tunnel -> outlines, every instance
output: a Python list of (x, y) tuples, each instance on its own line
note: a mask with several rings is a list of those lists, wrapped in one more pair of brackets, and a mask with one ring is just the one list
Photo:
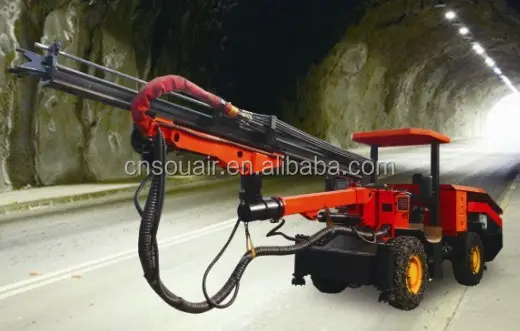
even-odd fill
[[(519, 331), (518, 294), (520, 279), (520, 149), (520, 0), (0, 0), (0, 267), (0, 330), (150, 330), (223, 331), (409, 330), (488, 331), (492, 325), (503, 331)], [(146, 114), (148, 97), (177, 84), (208, 103), (164, 95), (152, 107), (163, 130), (149, 130), (135, 114)], [(31, 71), (21, 53), (40, 59), (57, 60), (59, 65)], [(178, 77), (145, 82), (167, 75), (179, 75), (223, 99), (212, 97)], [(52, 52), (59, 43), (63, 55), (41, 55), (32, 53)], [(193, 160), (209, 162), (204, 170)], [(420, 130), (384, 130), (415, 127)], [(41, 298), (52, 298), (52, 306)]]
[[(514, 0), (428, 1), (283, 0), (244, 1), (228, 0), (186, 1), (48, 1), (43, 5), (2, 0), (0, 4), (3, 19), (0, 25), (0, 63), (5, 68), (18, 59), (14, 50), (18, 46), (34, 50), (34, 42), (49, 43), (60, 39), (64, 51), (147, 80), (166, 74), (182, 75), (240, 107), (256, 112), (273, 115), (307, 132), (343, 148), (356, 147), (349, 139), (352, 132), (399, 127), (420, 127), (433, 129), (455, 138), (486, 137), (496, 142), (519, 137), (515, 126), (519, 104), (517, 87), (520, 70), (520, 4)], [(17, 80), (1, 72), (0, 80), (1, 189), (77, 182), (117, 180), (123, 178), (124, 161), (137, 156), (130, 146), (131, 120), (127, 113), (88, 101), (41, 89), (32, 80)], [(137, 88), (136, 84), (118, 79), (118, 83)], [(89, 69), (67, 61), (83, 72)]]

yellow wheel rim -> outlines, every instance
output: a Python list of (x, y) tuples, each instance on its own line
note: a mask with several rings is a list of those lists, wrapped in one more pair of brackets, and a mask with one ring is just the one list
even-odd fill
[(414, 294), (418, 294), (420, 290), (423, 280), (423, 268), (420, 256), (412, 256), (409, 261), (407, 272), (407, 287), (410, 292)]
[(471, 271), (472, 271), (473, 274), (477, 274), (479, 272), (481, 264), (481, 256), (480, 249), (477, 247), (473, 247), (470, 252)]

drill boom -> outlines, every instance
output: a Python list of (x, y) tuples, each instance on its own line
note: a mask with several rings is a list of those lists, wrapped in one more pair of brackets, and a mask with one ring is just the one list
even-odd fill
[[(267, 154), (278, 155), (298, 163), (309, 162), (315, 170), (323, 172), (333, 166), (345, 176), (357, 181), (365, 178), (360, 170), (362, 165), (372, 160), (337, 147), (304, 132), (272, 116), (254, 113), (239, 109), (239, 116), (227, 116), (212, 105), (179, 93), (174, 92), (168, 94), (191, 105), (186, 106), (176, 102), (169, 102), (158, 98), (151, 101), (149, 111), (157, 118), (168, 121), (175, 121), (176, 127), (191, 130), (256, 150), (260, 150)], [(43, 86), (125, 110), (131, 110), (132, 102), (137, 95), (138, 91), (112, 82), (108, 80), (84, 73), (58, 63), (59, 57), (63, 56), (103, 71), (111, 75), (116, 75), (141, 85), (147, 82), (60, 51), (59, 44), (46, 45), (36, 44), (37, 48), (47, 49), (47, 55), (41, 55), (28, 50), (18, 49), (28, 61), (8, 69), (9, 72), (22, 76), (32, 76), (38, 78)], [(206, 155), (205, 151), (187, 151)], [(213, 95), (201, 89), (206, 95)], [(219, 98), (224, 106), (225, 101)], [(235, 111), (239, 108), (233, 107)]]
[[(160, 278), (157, 236), (165, 195), (165, 174), (152, 174), (145, 179), (137, 191), (134, 201), (141, 218), (139, 233), (138, 251), (145, 278), (156, 293), (168, 304), (178, 310), (195, 314), (203, 313), (214, 308), (225, 308), (231, 305), (236, 298), (240, 280), (248, 264), (257, 256), (276, 256), (293, 255), (319, 242), (341, 234), (376, 239), (389, 233), (387, 228), (370, 231), (355, 229), (350, 226), (328, 227), (301, 241), (288, 246), (267, 246), (254, 248), (251, 244), (220, 291), (211, 297), (207, 294), (206, 285), (207, 274), (226, 249), (240, 222), (245, 223), (247, 243), (251, 243), (247, 226), (250, 221), (272, 219), (279, 222), (283, 216), (299, 214), (308, 219), (317, 219), (319, 210), (349, 204), (361, 204), (371, 200), (370, 189), (358, 187), (358, 182), (369, 177), (359, 174), (361, 167), (372, 160), (334, 146), (293, 127), (273, 116), (258, 114), (240, 109), (180, 76), (170, 75), (156, 78), (148, 82), (139, 79), (62, 52), (58, 44), (47, 46), (36, 43), (36, 47), (47, 49), (46, 56), (28, 50), (18, 49), (28, 61), (8, 69), (13, 74), (36, 77), (44, 87), (53, 89), (122, 109), (130, 110), (134, 125), (131, 145), (145, 157), (152, 155), (152, 161), (158, 161), (164, 167), (168, 147), (207, 156), (217, 161), (218, 165), (224, 168), (237, 170), (241, 177), (240, 204), (237, 211), (239, 218), (227, 243), (208, 268), (203, 278), (204, 302), (190, 302), (176, 295), (167, 289)], [(349, 187), (341, 190), (288, 197), (263, 198), (261, 194), (261, 174), (288, 164), (289, 158), (298, 163), (308, 162), (315, 170), (323, 173), (331, 170), (351, 180)], [(145, 85), (138, 91), (112, 82), (59, 64), (58, 57), (63, 56), (103, 71)], [(145, 205), (142, 209), (136, 197), (149, 179), (151, 183)], [(187, 106), (159, 98), (166, 94), (182, 100)], [(231, 295), (231, 300), (226, 304), (222, 303)], [(148, 147), (138, 148), (133, 143), (142, 145)]]

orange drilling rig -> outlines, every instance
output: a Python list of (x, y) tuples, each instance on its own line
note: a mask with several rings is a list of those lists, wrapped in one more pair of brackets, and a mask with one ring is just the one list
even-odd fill
[[(487, 263), (492, 261), (502, 249), (502, 210), (484, 190), (472, 187), (440, 184), (440, 144), (449, 143), (448, 137), (430, 130), (412, 128), (353, 133), (352, 140), (370, 146), (371, 152), (368, 158), (343, 150), (297, 129), (272, 116), (259, 114), (240, 109), (183, 78), (175, 75), (163, 76), (147, 82), (60, 51), (60, 44), (48, 45), (35, 44), (37, 48), (46, 50), (45, 54), (19, 49), (28, 61), (8, 69), (12, 74), (37, 77), (44, 86), (130, 111), (134, 124), (132, 146), (146, 160), (164, 165), (168, 151), (185, 151), (210, 157), (225, 169), (235, 169), (240, 175), (238, 219), (230, 237), (203, 277), (204, 302), (190, 302), (174, 294), (163, 283), (160, 276), (157, 236), (165, 194), (165, 171), (149, 175), (136, 192), (136, 197), (147, 182), (151, 182), (145, 206), (141, 207), (135, 198), (136, 208), (141, 216), (138, 249), (144, 276), (153, 290), (169, 305), (181, 311), (196, 314), (219, 308), (229, 307), (237, 296), (240, 279), (249, 263), (257, 257), (294, 255), (295, 262), (292, 285), (304, 285), (306, 275), (320, 292), (337, 293), (347, 288), (373, 284), (381, 292), (380, 299), (399, 309), (410, 310), (419, 306), (429, 281), (443, 277), (442, 263), (446, 260), (451, 261), (455, 278), (461, 285), (472, 286), (479, 284)], [(254, 221), (269, 221), (279, 224), (267, 235), (280, 234), (293, 243), (283, 246), (250, 247), (241, 258), (224, 286), (213, 297), (207, 293), (205, 284), (209, 271), (227, 247), (239, 226), (243, 224), (248, 235), (248, 226)], [(359, 173), (359, 165), (366, 162), (377, 163), (379, 147), (429, 145), (431, 149), (431, 173), (413, 175), (410, 184), (379, 185), (376, 173), (365, 175)], [(320, 172), (332, 161), (340, 165), (339, 172), (326, 175), (324, 192), (284, 197), (263, 197), (262, 192), (262, 175), (267, 170), (283, 167), (289, 158), (301, 162), (312, 162)], [(59, 57), (66, 57), (143, 85), (139, 91), (131, 89), (59, 64)], [(313, 234), (291, 237), (278, 231), (288, 215), (300, 215), (306, 219), (325, 223), (323, 229)], [(193, 106), (186, 106), (159, 98), (167, 94)]]

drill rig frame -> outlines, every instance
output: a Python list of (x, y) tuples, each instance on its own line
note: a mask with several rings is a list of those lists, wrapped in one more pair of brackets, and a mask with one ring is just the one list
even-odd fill
[[(429, 279), (442, 277), (442, 262), (447, 259), (452, 261), (456, 278), (463, 285), (477, 285), (482, 275), (485, 262), (492, 261), (502, 247), (502, 229), (501, 210), (485, 191), (476, 188), (439, 184), (439, 144), (449, 142), (449, 138), (429, 130), (415, 129), (386, 130), (353, 134), (354, 140), (371, 146), (371, 157), (367, 158), (341, 149), (301, 131), (271, 116), (259, 114), (240, 109), (180, 76), (172, 75), (155, 78), (149, 83), (60, 51), (59, 44), (46, 45), (36, 44), (37, 48), (47, 50), (44, 56), (32, 51), (19, 49), (28, 62), (11, 67), (8, 72), (22, 76), (34, 76), (46, 87), (130, 111), (134, 124), (132, 145), (146, 160), (159, 161), (163, 166), (167, 153), (172, 150), (185, 151), (210, 157), (222, 168), (237, 171), (241, 175), (237, 222), (228, 241), (203, 276), (204, 302), (189, 302), (169, 291), (160, 278), (158, 245), (156, 238), (164, 202), (165, 172), (150, 175), (137, 190), (136, 196), (149, 180), (151, 184), (144, 209), (136, 202), (136, 207), (142, 218), (139, 236), (139, 255), (145, 278), (154, 291), (169, 305), (181, 311), (197, 314), (216, 308), (228, 308), (237, 296), (240, 280), (248, 264), (257, 256), (295, 255), (294, 285), (303, 285), (305, 275), (310, 275), (315, 286), (322, 292), (336, 293), (349, 286), (376, 285), (381, 292), (381, 299), (397, 308), (407, 310), (416, 308), (421, 301)], [(209, 271), (227, 247), (240, 223), (244, 224), (247, 237), (249, 222), (270, 220), (281, 223), (267, 235), (281, 234), (276, 232), (290, 215), (300, 215), (309, 220), (324, 222), (327, 226), (313, 235), (283, 236), (295, 243), (287, 246), (250, 247), (242, 257), (224, 286), (211, 298), (207, 293), (205, 284)], [(432, 177), (414, 176), (413, 184), (379, 185), (376, 176), (359, 174), (360, 165), (368, 162), (376, 166), (379, 147), (430, 144), (432, 148)], [(325, 191), (288, 197), (262, 197), (262, 173), (284, 166), (289, 158), (314, 164), (316, 170), (327, 171), (332, 160), (339, 165), (339, 173), (327, 176)], [(144, 85), (137, 91), (59, 64), (60, 55)], [(167, 94), (191, 104), (187, 106), (159, 99)], [(351, 250), (345, 243), (346, 238), (353, 239), (357, 247)], [(231, 295), (229, 303), (222, 303)]]

